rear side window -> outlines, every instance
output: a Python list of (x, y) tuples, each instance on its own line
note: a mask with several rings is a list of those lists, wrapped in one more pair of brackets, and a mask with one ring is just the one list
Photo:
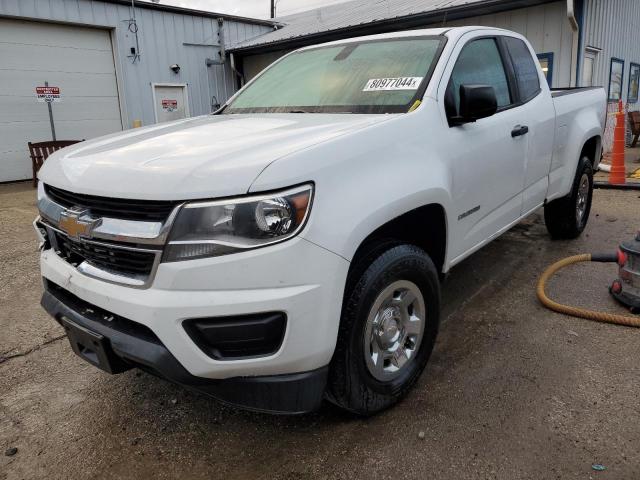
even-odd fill
[(540, 90), (540, 86), (538, 72), (530, 51), (526, 45), (522, 40), (512, 37), (503, 37), (505, 43), (509, 52), (514, 68), (520, 97), (520, 101), (525, 102), (537, 95)]
[(456, 115), (459, 111), (460, 99), (460, 86), (464, 84), (481, 84), (493, 86), (496, 95), (498, 107), (509, 106), (512, 102), (506, 73), (495, 39), (491, 38), (484, 38), (472, 41), (463, 47), (453, 70), (447, 89), (447, 113), (451, 115), (454, 108)]

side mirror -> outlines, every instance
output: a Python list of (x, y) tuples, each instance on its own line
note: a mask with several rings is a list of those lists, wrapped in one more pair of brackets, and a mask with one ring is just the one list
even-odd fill
[(488, 117), (494, 115), (497, 110), (497, 100), (494, 88), (488, 85), (478, 85), (464, 84), (460, 86), (460, 100), (459, 115), (450, 120), (455, 124), (460, 124), (474, 122), (479, 119)]

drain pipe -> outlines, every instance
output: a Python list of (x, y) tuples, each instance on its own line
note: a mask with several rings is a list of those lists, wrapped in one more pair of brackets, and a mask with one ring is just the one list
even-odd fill
[(231, 69), (235, 76), (236, 81), (234, 81), (234, 86), (235, 84), (236, 88), (240, 88), (245, 85), (244, 84), (245, 82), (244, 75), (237, 69), (235, 56), (233, 52), (231, 52), (230, 55), (230, 63)]
[(579, 25), (575, 16), (575, 0), (567, 0), (567, 17), (572, 30), (572, 44), (571, 67), (570, 87), (577, 87), (577, 67), (579, 43)]

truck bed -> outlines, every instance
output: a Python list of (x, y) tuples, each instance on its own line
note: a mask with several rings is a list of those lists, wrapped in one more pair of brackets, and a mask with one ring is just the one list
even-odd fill
[(596, 87), (572, 87), (554, 88), (550, 88), (552, 97), (556, 97), (573, 94), (582, 92), (590, 90), (600, 89), (604, 87), (594, 86)]
[[(574, 155), (564, 147), (573, 143), (582, 141), (582, 132), (579, 126), (585, 124), (592, 124), (595, 117), (604, 128), (606, 117), (606, 93), (603, 87), (573, 87), (575, 88), (553, 89), (551, 93), (556, 115), (556, 143), (551, 176), (555, 167), (570, 164), (574, 158), (563, 158), (566, 154)], [(593, 167), (597, 168), (600, 158), (596, 158)]]

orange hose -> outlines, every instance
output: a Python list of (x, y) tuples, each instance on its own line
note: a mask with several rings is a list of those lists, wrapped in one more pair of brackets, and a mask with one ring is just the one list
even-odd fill
[(536, 290), (537, 296), (540, 302), (546, 307), (554, 311), (576, 317), (602, 322), (635, 327), (640, 327), (640, 317), (635, 317), (626, 315), (614, 314), (596, 311), (561, 304), (547, 297), (545, 290), (546, 283), (556, 272), (565, 267), (575, 263), (591, 261), (591, 254), (581, 254), (568, 257), (554, 263), (545, 270), (539, 279)]

